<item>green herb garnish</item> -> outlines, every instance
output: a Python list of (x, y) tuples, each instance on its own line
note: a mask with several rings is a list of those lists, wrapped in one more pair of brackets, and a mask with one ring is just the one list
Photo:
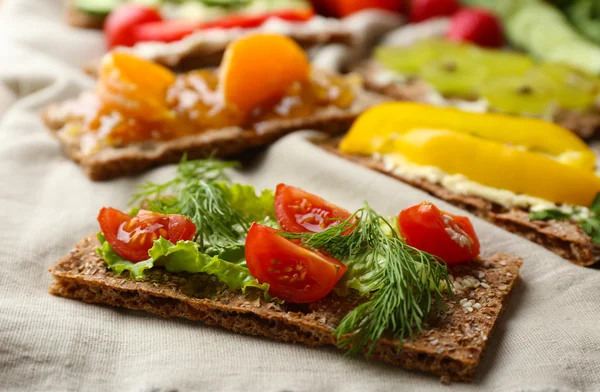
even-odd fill
[(574, 208), (572, 212), (566, 212), (556, 209), (550, 209), (539, 211), (531, 212), (528, 217), (532, 220), (566, 220), (568, 219), (577, 222), (581, 228), (592, 240), (594, 244), (600, 244), (600, 193), (598, 193), (589, 208), (589, 217), (581, 217), (581, 209)]
[(195, 240), (200, 245), (200, 251), (204, 252), (208, 248), (218, 249), (235, 247), (244, 244), (245, 236), (257, 213), (251, 214), (235, 207), (234, 203), (240, 204), (238, 193), (242, 193), (245, 205), (256, 207), (265, 206), (265, 200), (270, 200), (271, 208), (264, 207), (262, 217), (263, 221), (269, 215), (273, 216), (272, 209), (272, 192), (267, 191), (256, 197), (253, 187), (235, 184), (230, 186), (225, 170), (237, 166), (236, 162), (224, 162), (212, 159), (188, 161), (184, 159), (178, 166), (176, 178), (163, 184), (147, 183), (139, 187), (139, 192), (132, 196), (131, 203), (136, 205), (140, 203), (145, 204), (149, 210), (167, 214), (181, 214), (190, 218), (198, 228)]
[(392, 225), (365, 203), (364, 207), (359, 210), (349, 219), (320, 233), (281, 233), (287, 239), (301, 239), (306, 246), (327, 251), (334, 257), (344, 262), (350, 270), (355, 267), (366, 268), (376, 272), (369, 275), (366, 285), (369, 299), (345, 316), (335, 331), (339, 347), (348, 349), (348, 354), (355, 354), (368, 347), (367, 355), (371, 354), (378, 340), (388, 331), (402, 342), (404, 338), (414, 336), (415, 331), (421, 332), (425, 320), (433, 308), (434, 303), (442, 304), (444, 290), (452, 297), (451, 286), (446, 265), (434, 256), (407, 245), (400, 237)]

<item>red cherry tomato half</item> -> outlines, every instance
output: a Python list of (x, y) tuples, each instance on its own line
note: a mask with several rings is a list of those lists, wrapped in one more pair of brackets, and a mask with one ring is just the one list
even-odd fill
[(416, 23), (437, 17), (450, 16), (459, 10), (460, 4), (458, 0), (412, 0), (410, 7), (410, 22)]
[(320, 197), (305, 191), (299, 188), (283, 184), (279, 184), (276, 189), (275, 198), (275, 211), (278, 222), (284, 231), (297, 233), (304, 232), (320, 232), (325, 230), (332, 225), (340, 224), (344, 220), (350, 218), (352, 214), (346, 210), (331, 203)]
[(275, 229), (254, 223), (249, 230), (246, 242), (245, 256), (248, 267), (252, 275), (261, 283), (266, 283), (270, 285), (269, 293), (277, 298), (294, 303), (304, 303), (317, 301), (330, 293), (347, 269), (345, 265), (337, 260), (296, 244), (280, 236)]
[(414, 247), (439, 257), (450, 264), (468, 261), (479, 255), (480, 251), (480, 242), (468, 217), (454, 215), (438, 209), (434, 204), (424, 202), (401, 211), (398, 217), (398, 223), (399, 229), (408, 244)]
[(103, 207), (100, 211), (97, 218), (102, 232), (110, 245), (119, 255), (128, 260), (134, 262), (144, 261), (149, 258), (148, 251), (153, 245), (154, 240), (163, 237), (175, 244), (180, 240), (192, 240), (196, 232), (196, 226), (192, 221), (183, 215), (168, 214), (162, 214), (141, 209), (135, 218), (114, 208)]
[(104, 32), (107, 44), (110, 49), (116, 46), (132, 46), (137, 42), (133, 32), (136, 26), (142, 25), (148, 23), (162, 21), (162, 17), (157, 10), (153, 8), (135, 4), (126, 4), (112, 11), (107, 18), (104, 25)]

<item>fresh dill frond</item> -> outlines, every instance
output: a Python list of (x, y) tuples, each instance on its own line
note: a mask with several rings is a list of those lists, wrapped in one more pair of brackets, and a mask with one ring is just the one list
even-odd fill
[(445, 263), (434, 256), (410, 246), (403, 241), (389, 222), (366, 204), (348, 219), (319, 233), (282, 233), (281, 235), (289, 239), (300, 239), (308, 247), (325, 250), (351, 268), (355, 265), (367, 263), (369, 269), (376, 271), (367, 283), (369, 293), (366, 301), (347, 314), (336, 329), (339, 347), (348, 349), (349, 354), (355, 354), (367, 348), (367, 355), (371, 354), (378, 340), (388, 331), (392, 337), (399, 340), (399, 350), (405, 338), (414, 336), (415, 331), (422, 331), (424, 322), (436, 303), (442, 305), (443, 293), (445, 289), (452, 295), (448, 272)]
[(159, 184), (148, 182), (138, 187), (138, 192), (134, 194), (130, 203), (135, 205), (144, 204), (150, 210), (162, 213), (173, 214), (181, 214), (190, 218), (197, 227), (196, 241), (202, 250), (210, 246), (224, 248), (243, 244), (242, 233), (247, 232), (251, 223), (246, 220), (229, 203), (219, 183), (230, 182), (225, 170), (236, 166), (237, 162), (227, 162), (211, 159), (187, 161), (185, 158), (178, 166), (175, 178), (167, 182)]

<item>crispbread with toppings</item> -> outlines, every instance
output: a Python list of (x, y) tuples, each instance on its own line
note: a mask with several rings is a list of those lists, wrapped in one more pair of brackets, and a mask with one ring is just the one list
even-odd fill
[[(94, 235), (81, 240), (72, 251), (49, 270), (55, 279), (50, 289), (52, 294), (93, 303), (105, 304), (146, 311), (164, 317), (180, 317), (226, 328), (243, 334), (258, 335), (281, 341), (306, 344), (310, 346), (335, 345), (336, 339), (332, 331), (346, 314), (360, 302), (356, 297), (343, 298), (332, 294), (319, 301), (305, 305), (283, 304), (265, 301), (261, 292), (249, 289), (245, 294), (232, 292), (208, 274), (174, 274), (158, 269), (150, 270), (146, 278), (140, 281), (116, 275), (108, 269), (106, 263), (96, 254), (95, 249), (99, 244)], [(494, 255), (450, 268), (455, 298), (446, 298), (445, 303), (446, 310), (430, 319), (423, 332), (405, 341), (400, 352), (396, 342), (383, 337), (377, 345), (371, 358), (410, 369), (430, 372), (440, 376), (443, 381), (468, 381), (472, 379), (497, 320), (517, 279), (522, 260), (508, 255)]]
[(319, 108), (311, 115), (306, 117), (278, 119), (266, 121), (256, 124), (250, 130), (239, 127), (229, 127), (220, 129), (204, 130), (199, 133), (167, 141), (139, 142), (120, 147), (105, 147), (93, 153), (84, 153), (81, 148), (81, 136), (76, 132), (72, 132), (73, 128), (81, 125), (76, 122), (71, 121), (63, 103), (53, 104), (47, 107), (42, 114), (43, 120), (53, 135), (58, 138), (66, 154), (81, 166), (92, 180), (106, 180), (117, 177), (135, 174), (163, 164), (179, 162), (185, 153), (191, 159), (204, 158), (212, 154), (219, 156), (230, 156), (252, 148), (266, 145), (291, 132), (303, 129), (320, 130), (333, 135), (346, 131), (358, 115), (371, 106), (384, 102), (388, 99), (377, 94), (365, 92), (360, 87), (356, 87), (354, 101), (350, 107), (342, 109), (332, 105)]
[(556, 221), (531, 221), (526, 210), (519, 208), (507, 208), (478, 196), (465, 195), (459, 194), (440, 185), (424, 179), (407, 178), (388, 171), (383, 161), (375, 159), (373, 157), (344, 154), (338, 149), (339, 139), (330, 139), (324, 141), (320, 140), (316, 143), (328, 151), (364, 166), (388, 175), (408, 184), (421, 189), (432, 195), (466, 210), (504, 229), (519, 235), (546, 248), (577, 265), (588, 266), (600, 261), (600, 245), (594, 243), (590, 237), (575, 223), (566, 220)]

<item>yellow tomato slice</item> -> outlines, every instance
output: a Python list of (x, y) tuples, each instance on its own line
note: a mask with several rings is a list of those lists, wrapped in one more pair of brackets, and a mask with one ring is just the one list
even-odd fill
[(265, 103), (281, 97), (294, 82), (305, 82), (309, 79), (310, 65), (302, 48), (291, 39), (285, 36), (265, 34), (256, 34), (239, 39), (230, 44), (225, 53), (220, 72), (220, 84), (225, 102), (234, 105), (246, 113)]
[(97, 89), (99, 96), (104, 104), (130, 116), (152, 120), (158, 120), (173, 117), (166, 105), (166, 94), (168, 89), (175, 81), (175, 74), (161, 65), (121, 52), (114, 52), (106, 55), (103, 59)]
[[(369, 110), (359, 117), (340, 145), (341, 150), (348, 153), (369, 154), (377, 151), (379, 145), (394, 134), (402, 134), (415, 128), (446, 129), (465, 134), (471, 134), (500, 143), (518, 146), (530, 151), (549, 155), (566, 164), (583, 168), (592, 171), (595, 165), (595, 155), (584, 142), (570, 131), (555, 124), (538, 119), (517, 117), (491, 113), (470, 113), (451, 108), (444, 108), (414, 103), (396, 102), (379, 105)], [(490, 160), (496, 159), (493, 155)]]

